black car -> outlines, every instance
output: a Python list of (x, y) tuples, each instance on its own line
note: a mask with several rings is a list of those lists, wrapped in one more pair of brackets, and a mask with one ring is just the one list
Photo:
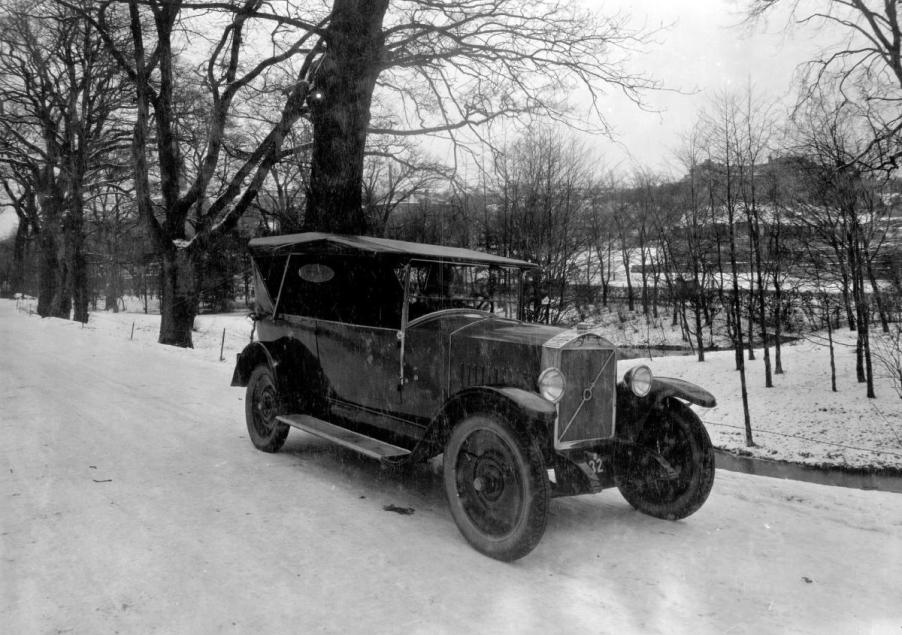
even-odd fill
[(634, 508), (656, 517), (679, 520), (695, 512), (707, 499), (714, 480), (714, 455), (708, 433), (686, 402), (708, 407), (716, 405), (713, 395), (683, 380), (654, 377), (647, 366), (634, 366), (617, 382), (617, 348), (594, 331), (524, 323), (524, 275), (536, 268), (531, 263), (463, 249), (367, 237), (306, 233), (254, 239), (248, 243), (254, 266), (256, 339), (238, 355), (232, 386), (246, 386), (246, 423), (251, 440), (260, 451), (278, 452), (292, 426), (397, 466), (442, 455), (444, 487), (453, 518), (472, 547), (500, 561), (521, 558), (533, 549), (544, 534), (549, 498), (597, 492), (615, 485)]

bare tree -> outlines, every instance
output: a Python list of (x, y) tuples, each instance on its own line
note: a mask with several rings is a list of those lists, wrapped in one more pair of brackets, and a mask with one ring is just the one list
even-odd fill
[[(312, 125), (309, 184), (305, 197), (304, 228), (355, 233), (368, 230), (362, 203), (364, 156), (369, 135), (404, 136), (469, 129), (502, 117), (540, 113), (565, 118), (564, 90), (578, 83), (594, 97), (601, 127), (605, 127), (597, 101), (606, 89), (617, 89), (633, 99), (653, 82), (629, 73), (616, 53), (642, 40), (642, 35), (628, 28), (622, 16), (601, 20), (555, 0), (467, 0), (451, 4), (421, 0), (400, 2), (340, 0), (317, 4), (286, 2), (277, 10), (264, 0), (215, 2), (168, 0), (110, 0), (94, 3), (89, 15), (135, 87), (137, 106), (133, 149), (139, 210), (163, 265), (161, 343), (191, 346), (190, 330), (197, 304), (197, 264), (205, 252), (235, 226), (284, 152), (283, 143), (292, 127), (303, 117)], [(187, 44), (186, 29), (193, 28), (194, 58), (203, 58), (199, 81), (209, 115), (199, 167), (194, 174), (185, 174), (185, 150), (179, 146), (173, 102), (177, 91), (176, 56)], [(234, 155), (243, 159), (232, 170), (222, 170), (225, 126), (243, 117), (247, 121), (256, 118), (261, 141)], [(107, 18), (114, 3), (128, 5), (131, 41), (126, 48), (115, 44)], [(286, 95), (275, 115), (262, 122), (252, 104), (276, 87)], [(401, 99), (401, 106), (373, 118), (373, 106)], [(268, 38), (268, 54), (244, 45), (251, 38)], [(151, 170), (159, 172), (159, 191), (152, 187)], [(152, 140), (156, 148), (150, 157), (145, 151)]]
[[(657, 203), (659, 182), (656, 176), (647, 170), (638, 169), (633, 176), (633, 187), (631, 193), (631, 228), (634, 234), (639, 256), (639, 269), (641, 284), (640, 298), (644, 315), (648, 316), (650, 307), (648, 283), (649, 272), (652, 271), (655, 290), (657, 290), (658, 277), (653, 265), (656, 255), (651, 254), (651, 234), (655, 219), (661, 212)], [(653, 315), (657, 318), (657, 303), (653, 305)]]
[(704, 361), (704, 325), (713, 331), (713, 315), (715, 310), (710, 301), (709, 287), (714, 284), (714, 279), (723, 279), (722, 272), (714, 270), (711, 254), (716, 251), (717, 224), (713, 220), (712, 211), (706, 204), (705, 188), (709, 179), (702, 168), (706, 132), (701, 125), (696, 125), (690, 132), (679, 154), (687, 173), (680, 186), (677, 207), (682, 213), (673, 225), (680, 247), (670, 246), (671, 259), (679, 270), (676, 292), (682, 305), (689, 304), (693, 314), (693, 323), (691, 327), (685, 317), (683, 321), (691, 336), (695, 336), (699, 361)]
[(611, 199), (616, 183), (616, 178), (612, 173), (608, 173), (603, 180), (597, 180), (589, 188), (589, 201), (587, 226), (588, 248), (586, 259), (591, 264), (591, 251), (595, 254), (597, 277), (601, 290), (601, 300), (603, 305), (607, 307), (610, 285), (613, 274), (613, 256), (616, 242), (615, 215)]
[(789, 5), (793, 16), (800, 24), (819, 28), (826, 26), (843, 34), (836, 45), (825, 50), (821, 56), (808, 62), (803, 69), (801, 104), (811, 99), (819, 101), (826, 87), (837, 91), (842, 101), (857, 104), (870, 123), (869, 140), (852, 159), (860, 163), (865, 154), (876, 161), (869, 163), (872, 168), (897, 169), (902, 153), (899, 137), (902, 127), (902, 30), (900, 23), (899, 3), (893, 0), (818, 0), (809, 3), (798, 0), (750, 0), (749, 14), (752, 19), (763, 18), (775, 5)]
[[(499, 224), (508, 230), (499, 237), (505, 254), (534, 262), (542, 266), (544, 279), (533, 285), (530, 295), (530, 319), (556, 322), (568, 306), (567, 290), (577, 267), (576, 258), (585, 243), (577, 232), (585, 193), (590, 180), (588, 150), (576, 141), (568, 140), (555, 129), (533, 129), (496, 158), (499, 205), (498, 212), (507, 220)], [(497, 219), (490, 219), (497, 226)]]
[(311, 145), (309, 131), (306, 127), (296, 127), (290, 131), (286, 141), (287, 147), (281, 154), (281, 159), (273, 165), (267, 178), (250, 207), (260, 218), (260, 234), (300, 232), (304, 226), (306, 195), (309, 188), (310, 158)]
[(12, 209), (17, 217), (18, 223), (14, 239), (9, 285), (13, 293), (27, 292), (36, 293), (27, 283), (26, 266), (30, 249), (38, 238), (40, 225), (36, 195), (34, 174), (29, 166), (15, 160), (10, 160), (10, 156), (6, 155), (5, 160), (0, 160), (0, 183), (6, 196), (5, 202), (0, 199), (0, 209), (7, 208)]
[(716, 191), (712, 188), (712, 201), (724, 215), (728, 234), (728, 240), (731, 286), (730, 302), (731, 306), (733, 344), (736, 354), (736, 365), (740, 375), (740, 388), (743, 407), (747, 447), (754, 445), (750, 418), (744, 356), (744, 337), (742, 327), (742, 294), (737, 254), (737, 228), (740, 209), (741, 173), (741, 117), (742, 107), (736, 98), (728, 95), (721, 95), (714, 102), (710, 113), (703, 116), (708, 134), (707, 143), (710, 160), (719, 173), (720, 186)]
[(401, 204), (410, 201), (414, 195), (433, 189), (439, 184), (452, 182), (453, 177), (452, 170), (441, 164), (425, 157), (408, 143), (375, 146), (368, 150), (364, 165), (363, 204), (368, 227), (373, 234), (384, 234), (393, 213)]
[[(159, 342), (191, 347), (191, 330), (198, 307), (200, 266), (207, 252), (227, 237), (254, 199), (272, 167), (280, 158), (284, 139), (305, 111), (310, 88), (308, 74), (323, 44), (316, 42), (320, 26), (289, 15), (283, 19), (259, 14), (264, 2), (248, 1), (224, 5), (131, 0), (126, 3), (129, 16), (127, 44), (117, 40), (120, 32), (113, 20), (115, 3), (95, 2), (84, 15), (97, 30), (133, 87), (136, 99), (132, 153), (136, 197), (139, 214), (161, 263), (161, 322)], [(193, 91), (195, 101), (204, 98), (206, 105), (192, 104), (204, 116), (195, 118), (203, 143), (186, 143), (178, 103)], [(261, 133), (244, 152), (226, 153), (227, 127), (240, 121)], [(191, 74), (179, 69), (178, 52), (187, 45), (187, 29), (206, 27), (193, 35), (200, 44), (196, 54), (204, 60), (190, 84)], [(285, 94), (281, 107), (268, 121), (261, 109), (242, 111), (249, 94), (262, 104), (260, 97), (283, 87)], [(303, 53), (306, 57), (292, 82), (276, 71), (283, 62)], [(270, 37), (269, 53), (255, 53), (243, 44), (250, 35)], [(301, 36), (285, 35), (286, 21), (306, 29)], [(204, 16), (203, 26), (181, 13), (191, 7)], [(186, 156), (194, 146), (204, 150), (192, 160)]]
[(615, 188), (612, 198), (614, 206), (613, 218), (617, 236), (621, 262), (624, 271), (627, 293), (628, 308), (631, 312), (635, 310), (635, 301), (632, 280), (632, 258), (635, 247), (635, 241), (633, 237), (633, 220), (632, 216), (634, 212), (629, 200), (628, 190), (624, 187)]
[(868, 251), (868, 245), (879, 246), (881, 241), (873, 237), (877, 228), (871, 191), (874, 186), (870, 173), (867, 148), (870, 144), (857, 109), (847, 102), (836, 103), (823, 95), (820, 101), (811, 101), (803, 116), (796, 116), (798, 150), (804, 154), (809, 199), (807, 205), (800, 205), (796, 219), (810, 229), (812, 236), (821, 241), (823, 246), (832, 252), (841, 287), (851, 302), (854, 319), (850, 319), (850, 327), (857, 329), (856, 366), (859, 381), (866, 384), (867, 397), (874, 398), (873, 373), (870, 346), (871, 308), (865, 285), (868, 261), (872, 258)]
[(70, 310), (77, 321), (88, 321), (87, 268), (84, 253), (84, 202), (93, 180), (121, 139), (114, 130), (114, 113), (123, 105), (124, 95), (116, 69), (91, 25), (77, 18), (78, 10), (46, 0), (18, 1), (0, 12), (0, 101), (5, 105), (0, 120), (0, 160), (19, 173), (21, 185), (28, 181), (23, 191), (33, 190), (39, 223), (28, 223), (40, 232), (41, 256), (38, 314), (69, 318)]
[[(324, 97), (313, 117), (314, 143), (308, 225), (313, 228), (355, 232), (365, 228), (362, 218), (352, 217), (360, 207), (363, 143), (368, 135), (407, 136), (425, 134), (448, 134), (455, 140), (459, 131), (470, 131), (481, 137), (480, 126), (505, 117), (539, 117), (569, 122), (565, 96), (576, 86), (589, 93), (600, 130), (607, 128), (601, 105), (606, 91), (617, 90), (637, 102), (641, 91), (656, 84), (627, 70), (623, 62), (629, 48), (643, 44), (646, 35), (629, 27), (623, 14), (601, 18), (562, 0), (464, 0), (453, 3), (413, 0), (361, 3), (348, 0), (335, 0), (324, 37), (328, 43), (314, 82)], [(392, 106), (370, 121), (371, 105)]]
[(740, 175), (740, 198), (745, 215), (750, 240), (749, 313), (749, 358), (753, 359), (754, 328), (753, 319), (755, 311), (752, 307), (757, 298), (757, 314), (762, 342), (766, 388), (774, 387), (767, 327), (766, 299), (768, 288), (763, 256), (760, 192), (761, 169), (766, 158), (772, 132), (772, 115), (765, 106), (755, 99), (751, 86), (746, 91), (740, 107), (738, 127), (738, 164)]

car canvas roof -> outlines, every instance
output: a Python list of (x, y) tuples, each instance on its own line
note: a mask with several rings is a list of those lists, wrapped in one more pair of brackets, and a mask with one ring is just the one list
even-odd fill
[(538, 266), (527, 261), (492, 255), (469, 249), (363, 236), (343, 235), (315, 232), (308, 232), (250, 239), (248, 246), (254, 256), (281, 253), (309, 253), (315, 251), (339, 253), (347, 253), (355, 251), (392, 255), (403, 257), (431, 259), (448, 262), (475, 263), (526, 268), (534, 268)]

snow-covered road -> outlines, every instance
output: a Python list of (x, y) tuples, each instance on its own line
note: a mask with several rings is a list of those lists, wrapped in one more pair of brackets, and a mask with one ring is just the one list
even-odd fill
[[(242, 390), (230, 388), (231, 363), (203, 360), (192, 352), (139, 344), (67, 323), (17, 314), (11, 302), (0, 301), (0, 620), (6, 633), (207, 632), (489, 632), (690, 633), (851, 632), (902, 633), (902, 495), (827, 487), (718, 471), (711, 499), (696, 515), (676, 524), (636, 514), (616, 492), (553, 501), (547, 532), (536, 551), (512, 565), (493, 561), (474, 552), (460, 536), (445, 506), (438, 474), (427, 465), (405, 474), (382, 470), (377, 464), (292, 430), (283, 452), (272, 456), (254, 450), (245, 434)], [(408, 516), (384, 510), (389, 505), (416, 510)]]

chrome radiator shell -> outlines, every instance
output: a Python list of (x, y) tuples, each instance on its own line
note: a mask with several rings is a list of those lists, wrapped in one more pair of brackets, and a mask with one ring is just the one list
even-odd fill
[(616, 348), (597, 336), (569, 331), (552, 338), (542, 346), (542, 368), (556, 367), (565, 375), (566, 389), (563, 397), (557, 405), (558, 413), (554, 434), (554, 446), (556, 450), (566, 450), (592, 446), (599, 441), (610, 439), (615, 435), (616, 379), (617, 369)]

